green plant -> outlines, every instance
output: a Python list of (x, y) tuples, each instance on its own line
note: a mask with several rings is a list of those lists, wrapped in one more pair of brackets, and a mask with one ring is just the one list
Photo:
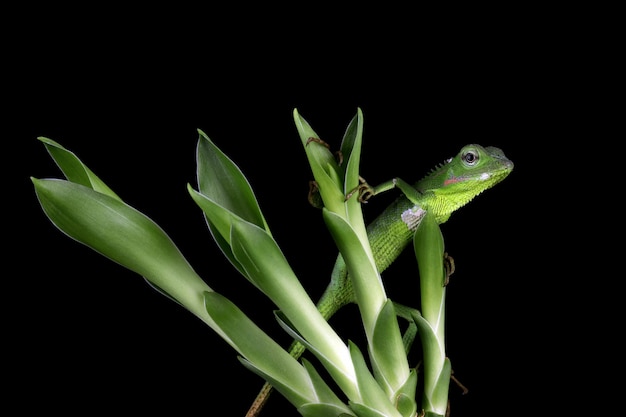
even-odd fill
[[(350, 271), (367, 342), (365, 348), (344, 341), (322, 317), (277, 244), (247, 180), (237, 166), (200, 130), (197, 150), (197, 190), (188, 184), (189, 195), (205, 215), (210, 232), (223, 253), (240, 273), (277, 306), (276, 319), (287, 333), (304, 344), (317, 360), (316, 364), (304, 358), (298, 361), (270, 337), (225, 296), (216, 292), (198, 275), (166, 233), (149, 218), (126, 203), (70, 151), (48, 137), (40, 139), (67, 179), (32, 179), (41, 207), (55, 226), (72, 238), (145, 278), (148, 283), (202, 320), (236, 351), (243, 365), (269, 382), (304, 416), (410, 417), (419, 415), (436, 416), (446, 413), (451, 367), (445, 353), (444, 333), (445, 287), (441, 285), (444, 274), (444, 242), (438, 224), (427, 213), (414, 238), (414, 248), (419, 270), (414, 275), (420, 282), (421, 307), (409, 312), (418, 330), (423, 354), (422, 384), (418, 384), (417, 364), (409, 364), (405, 339), (416, 334), (402, 335), (394, 305), (388, 298), (374, 262), (359, 201), (345, 196), (359, 185), (359, 167), (363, 125), (360, 108), (347, 127), (341, 146), (344, 161), (340, 165), (326, 147), (310, 143), (309, 139), (319, 137), (308, 123), (294, 109), (294, 120), (323, 203), (323, 218)], [(323, 378), (320, 366), (331, 376), (333, 384)]]

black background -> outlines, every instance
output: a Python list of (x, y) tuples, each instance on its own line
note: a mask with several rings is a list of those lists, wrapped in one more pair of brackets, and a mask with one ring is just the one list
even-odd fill
[[(11, 376), (11, 388), (33, 400), (19, 402), (22, 409), (88, 413), (93, 411), (166, 412), (187, 415), (219, 409), (222, 415), (243, 416), (263, 381), (239, 364), (235, 352), (203, 323), (155, 291), (139, 277), (64, 236), (42, 213), (29, 178), (62, 177), (37, 136), (48, 136), (73, 152), (126, 201), (159, 223), (211, 287), (234, 301), (266, 331), (286, 345), (289, 341), (272, 317), (273, 306), (234, 270), (211, 239), (200, 212), (185, 188), (195, 182), (195, 148), (200, 128), (238, 164), (251, 183), (275, 237), (311, 295), (318, 298), (326, 284), (337, 252), (318, 212), (305, 201), (311, 175), (291, 114), (295, 107), (325, 141), (337, 148), (347, 125), (359, 107), (365, 116), (361, 173), (372, 185), (397, 176), (413, 182), (468, 142), (498, 146), (515, 162), (515, 170), (506, 180), (453, 215), (441, 229), (458, 267), (448, 288), (447, 349), (457, 378), (470, 389), (467, 395), (450, 385), (452, 416), (477, 415), (479, 410), (519, 410), (533, 393), (526, 378), (564, 382), (537, 361), (551, 356), (555, 368), (561, 361), (551, 340), (566, 332), (560, 314), (552, 314), (554, 276), (548, 250), (553, 243), (542, 228), (535, 201), (527, 197), (544, 174), (542, 168), (564, 139), (563, 126), (574, 132), (584, 122), (564, 108), (575, 108), (581, 89), (572, 89), (571, 49), (578, 39), (550, 30), (546, 22), (504, 19), (457, 27), (444, 19), (427, 29), (419, 22), (404, 22), (386, 30), (357, 20), (352, 27), (340, 18), (333, 26), (292, 18), (292, 25), (283, 28), (256, 21), (216, 28), (223, 15), (172, 17), (163, 9), (156, 15), (112, 15), (96, 24), (89, 14), (67, 26), (45, 18), (28, 22), (16, 36), (29, 34), (27, 46), (9, 43), (8, 123), (17, 152), (5, 152), (5, 163), (19, 162), (11, 177), (22, 195), (9, 229), (19, 232), (9, 251), (20, 272), (9, 274), (8, 317), (12, 354), (20, 371)], [(413, 283), (396, 279), (414, 274), (414, 258), (407, 252), (383, 275), (391, 298), (410, 303)], [(361, 338), (356, 307), (351, 305), (331, 320), (346, 338)], [(297, 415), (290, 405), (275, 393), (263, 415)], [(370, 220), (394, 198), (393, 192), (371, 201), (363, 211)]]

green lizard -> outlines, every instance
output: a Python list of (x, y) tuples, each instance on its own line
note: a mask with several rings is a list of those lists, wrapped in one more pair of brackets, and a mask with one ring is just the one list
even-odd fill
[[(476, 196), (500, 182), (513, 170), (513, 164), (499, 148), (471, 144), (462, 148), (458, 154), (433, 169), (410, 189), (402, 180), (396, 179), (373, 188), (364, 182), (356, 189), (347, 195), (346, 199), (357, 192), (361, 201), (365, 201), (372, 196), (395, 187), (400, 188), (404, 193), (393, 202), (372, 222), (367, 227), (367, 233), (379, 274), (392, 264), (412, 239), (422, 217), (411, 214), (425, 210), (432, 212), (438, 224), (446, 222), (451, 214), (472, 200)], [(318, 309), (326, 320), (330, 319), (340, 308), (356, 301), (346, 265), (340, 253), (333, 268), (330, 282), (317, 304)], [(257, 416), (271, 392), (272, 386), (266, 382), (245, 417)], [(306, 348), (301, 344), (295, 341), (288, 350), (294, 358), (299, 358)], [(398, 306), (397, 311), (398, 315), (410, 320), (409, 307)], [(409, 347), (414, 335), (405, 344)], [(410, 194), (414, 203), (406, 197)]]

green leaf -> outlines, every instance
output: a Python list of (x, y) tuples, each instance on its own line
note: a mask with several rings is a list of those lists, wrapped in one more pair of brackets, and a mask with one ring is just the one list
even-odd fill
[(226, 298), (215, 292), (205, 292), (204, 296), (206, 311), (220, 329), (222, 338), (243, 356), (242, 363), (251, 370), (265, 378), (293, 404), (297, 407), (313, 401), (317, 398), (311, 384), (311, 380), (307, 371), (303, 366), (248, 318), (241, 310)]
[(450, 359), (446, 357), (444, 361), (444, 365), (442, 370), (436, 383), (433, 391), (431, 395), (431, 400), (433, 404), (435, 411), (440, 411), (444, 414), (447, 407), (450, 381), (451, 373), (451, 364)]
[(62, 171), (66, 178), (70, 181), (87, 187), (121, 201), (118, 195), (115, 193), (98, 177), (73, 153), (51, 139), (43, 137), (38, 137), (39, 140), (43, 142), (48, 152)]
[(444, 241), (440, 228), (431, 212), (427, 212), (421, 222), (414, 235), (414, 250), (418, 266), (420, 281), (421, 303), (421, 314), (431, 325), (442, 343), (444, 339), (445, 307), (445, 274), (443, 261), (444, 257)]
[(342, 217), (325, 208), (323, 212), (324, 220), (346, 263), (353, 286), (354, 292), (358, 303), (368, 340), (371, 340), (373, 330), (379, 313), (387, 299), (382, 282), (378, 273), (374, 260), (350, 224)]
[(294, 339), (304, 345), (306, 349), (314, 355), (333, 378), (338, 382), (340, 386), (344, 386), (350, 383), (350, 379), (337, 363), (335, 359), (327, 355), (325, 351), (320, 349), (314, 344), (309, 343), (294, 327), (281, 311), (276, 311), (275, 316), (282, 328)]
[[(302, 359), (303, 365), (309, 376), (309, 383), (314, 393), (315, 399), (314, 404), (308, 404), (304, 406), (308, 413), (313, 409), (320, 410), (338, 410), (342, 413), (351, 414), (350, 408), (341, 401), (324, 380), (309, 361)], [(284, 390), (288, 392), (292, 389), (288, 386), (284, 386), (282, 389), (278, 389), (284, 384), (284, 377), (281, 379), (274, 375), (270, 375), (257, 367), (253, 364), (241, 359), (240, 359), (245, 366), (260, 376), (282, 392)], [(301, 337), (293, 329), (289, 329), (289, 333), (295, 334), (297, 339), (301, 341)], [(323, 405), (323, 407), (314, 407), (315, 404), (319, 405)], [(334, 415), (338, 415), (336, 412)]]
[(341, 401), (337, 395), (332, 390), (310, 362), (303, 357), (302, 363), (309, 375), (312, 384), (316, 393), (318, 403), (331, 404), (339, 408), (342, 408), (343, 412), (350, 413), (349, 407)]
[(419, 313), (415, 312), (413, 315), (414, 320), (418, 328), (418, 333), (421, 339), (423, 350), (424, 363), (423, 378), (424, 382), (423, 401), (423, 408), (426, 410), (434, 410), (445, 414), (445, 407), (447, 406), (449, 381), (451, 372), (449, 360), (445, 355), (445, 349), (435, 332), (430, 323), (422, 317)]
[(230, 243), (230, 231), (233, 217), (249, 222), (271, 233), (262, 213), (250, 184), (238, 166), (217, 147), (202, 131), (198, 130), (200, 136), (197, 145), (197, 176), (199, 191), (195, 191), (189, 184), (187, 188), (193, 200), (203, 211), (211, 234), (220, 249), (237, 270), (245, 276), (245, 272), (233, 255)]
[(282, 377), (274, 372), (270, 373), (265, 372), (263, 368), (257, 366), (253, 363), (240, 356), (236, 357), (242, 365), (248, 370), (257, 375), (266, 381), (293, 405), (297, 408), (304, 404), (308, 404), (313, 395), (305, 396), (293, 387), (289, 382), (285, 383), (283, 378), (276, 378), (276, 376)]
[(445, 357), (445, 353), (434, 330), (431, 325), (418, 311), (413, 311), (413, 318), (418, 330), (418, 334), (421, 340), (424, 359), (424, 369), (423, 373), (424, 383), (428, 390), (433, 388), (436, 383)]
[[(51, 139), (43, 137), (37, 138), (43, 142), (50, 155), (60, 168), (67, 179), (71, 182), (82, 185), (121, 201), (121, 198), (98, 177), (72, 152), (68, 150), (58, 143)], [(144, 278), (147, 284), (164, 296), (179, 304), (178, 300), (173, 298), (155, 284)]]
[(317, 403), (307, 404), (297, 409), (302, 416), (307, 417), (357, 417), (350, 409), (346, 410), (333, 404)]
[[(359, 417), (390, 417), (390, 415), (361, 403), (355, 402), (350, 402), (350, 406), (355, 413)], [(397, 414), (393, 414), (394, 416)]]
[(237, 165), (220, 150), (209, 138), (206, 134), (199, 130), (200, 135), (197, 146), (197, 176), (199, 192), (213, 202), (243, 219), (264, 229), (269, 233), (269, 229), (262, 213), (250, 184)]
[[(345, 133), (342, 143), (342, 151), (344, 158), (345, 169), (344, 186), (343, 192), (345, 196), (356, 187), (359, 185), (360, 161), (362, 143), (363, 123), (363, 115), (361, 109), (358, 107), (356, 116), (352, 119)], [(358, 196), (354, 196), (345, 203), (347, 211), (347, 219), (362, 240), (367, 240), (366, 231), (362, 213), (362, 206), (357, 197)]]
[(375, 376), (390, 398), (395, 396), (397, 392), (406, 382), (409, 376), (409, 372), (406, 354), (398, 322), (393, 303), (388, 299), (383, 308), (378, 316), (370, 345), (370, 353)]
[(409, 377), (399, 391), (396, 397), (396, 403), (398, 409), (404, 417), (411, 417), (415, 415), (417, 409), (416, 396), (418, 377), (417, 371), (414, 367), (410, 372)]
[(233, 254), (244, 270), (247, 277), (265, 294), (271, 299), (304, 338), (324, 355), (334, 365), (328, 369), (336, 381), (348, 396), (354, 395), (353, 370), (349, 353), (345, 344), (323, 317), (295, 275), (274, 239), (264, 230), (250, 223), (233, 218), (231, 237), (231, 243)]
[(233, 218), (238, 218), (245, 221), (233, 213), (202, 194), (194, 190), (188, 185), (188, 191), (194, 201), (202, 210), (204, 214), (211, 233), (218, 246), (226, 257), (241, 274), (247, 276), (242, 267), (236, 259), (232, 251), (230, 239), (230, 234)]
[(398, 394), (396, 398), (396, 406), (398, 410), (399, 410), (403, 417), (412, 417), (416, 416), (417, 409), (417, 405), (415, 400), (415, 396), (410, 396), (403, 394)]
[(211, 290), (192, 268), (172, 241), (160, 227), (145, 215), (119, 200), (81, 185), (58, 179), (41, 180), (32, 178), (36, 193), (44, 212), (56, 227), (73, 239), (91, 248), (97, 252), (142, 276), (164, 291), (195, 314), (206, 318), (202, 293)]
[[(416, 231), (414, 238), (414, 249), (418, 265), (420, 280), (421, 304), (421, 314), (413, 314), (422, 341), (424, 361), (424, 381), (423, 408), (428, 411), (444, 414), (447, 406), (447, 398), (450, 372), (445, 368), (449, 366), (445, 351), (445, 300), (446, 290), (444, 285), (445, 275), (443, 262), (444, 250), (444, 242), (440, 228), (432, 214), (427, 212)], [(442, 378), (447, 378), (445, 386), (442, 385)]]
[[(361, 403), (365, 406), (382, 413), (381, 415), (389, 417), (402, 417), (398, 410), (394, 408), (393, 404), (371, 374), (362, 354), (358, 348), (354, 343), (349, 342), (350, 351), (356, 374), (357, 382), (361, 396), (361, 400), (356, 403)], [(349, 405), (356, 411), (359, 416), (368, 414), (361, 414), (362, 411), (355, 410), (353, 402)]]
[(328, 148), (316, 142), (309, 142), (309, 138), (314, 138), (321, 139), (304, 118), (299, 115), (296, 108), (293, 112), (294, 121), (310, 165), (314, 178), (318, 185), (320, 194), (324, 202), (325, 207), (335, 212), (344, 212), (344, 207), (343, 178), (341, 174), (342, 170), (338, 166), (336, 161), (333, 155)]
[[(341, 144), (341, 151), (343, 159), (343, 163), (340, 167), (344, 169), (344, 177), (345, 179), (346, 167), (349, 165), (355, 166), (355, 164), (348, 164), (352, 154), (356, 143), (358, 149), (356, 152), (357, 160), (360, 156), (360, 144), (357, 140), (360, 142), (362, 135), (359, 131), (359, 126), (362, 126), (362, 113), (360, 109), (357, 109), (357, 113), (350, 122), (344, 134)], [(356, 162), (357, 169), (359, 164), (359, 163), (358, 159)], [(350, 174), (354, 176), (354, 172)], [(345, 192), (350, 190), (344, 190)]]

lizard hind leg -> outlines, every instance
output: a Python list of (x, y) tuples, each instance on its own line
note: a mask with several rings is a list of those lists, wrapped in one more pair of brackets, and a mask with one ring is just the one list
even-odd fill
[(455, 269), (455, 263), (453, 258), (446, 252), (444, 252), (444, 267), (445, 273), (443, 286), (447, 286), (449, 282), (450, 278), (450, 276), (454, 273)]
[(271, 392), (273, 391), (273, 387), (269, 383), (265, 383), (262, 389), (249, 409), (245, 417), (257, 417), (263, 407), (267, 401)]
[(319, 187), (316, 181), (312, 180), (313, 181), (309, 181), (309, 189), (307, 199), (310, 204), (314, 207), (320, 209), (324, 207), (324, 204), (319, 191)]

